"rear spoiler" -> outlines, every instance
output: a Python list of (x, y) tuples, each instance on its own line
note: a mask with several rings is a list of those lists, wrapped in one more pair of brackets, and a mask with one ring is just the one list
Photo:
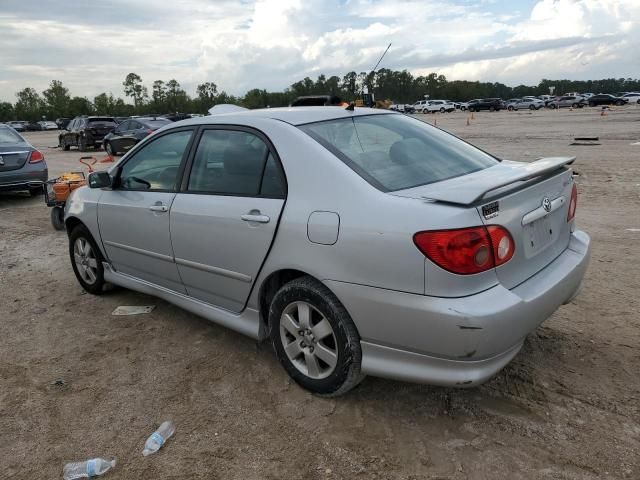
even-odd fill
[(498, 165), (471, 174), (416, 188), (394, 193), (403, 196), (415, 196), (407, 194), (412, 190), (421, 198), (455, 204), (464, 205), (470, 205), (481, 201), (488, 193), (518, 182), (524, 182), (548, 174), (574, 162), (576, 157), (546, 157), (530, 163), (503, 161)]

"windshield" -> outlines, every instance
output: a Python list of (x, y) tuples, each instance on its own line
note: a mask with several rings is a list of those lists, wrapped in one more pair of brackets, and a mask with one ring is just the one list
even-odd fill
[(8, 128), (0, 128), (0, 144), (9, 144), (22, 143), (25, 141), (19, 135), (12, 130)]
[(298, 127), (337, 156), (372, 185), (384, 191), (394, 191), (432, 183), (467, 174), (495, 165), (498, 160), (456, 137), (423, 122), (403, 115), (388, 114), (355, 117), (308, 124)]

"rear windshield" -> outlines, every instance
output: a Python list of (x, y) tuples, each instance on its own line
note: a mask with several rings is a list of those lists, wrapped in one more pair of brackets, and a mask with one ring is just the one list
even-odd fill
[(145, 127), (153, 129), (158, 129), (168, 124), (172, 123), (171, 121), (164, 119), (156, 119), (154, 120), (144, 120), (140, 122), (145, 126)]
[(20, 136), (12, 130), (8, 128), (4, 127), (0, 127), (0, 144), (8, 144), (23, 143), (24, 141), (21, 136)]
[(104, 117), (106, 118), (92, 118), (88, 119), (88, 124), (90, 125), (94, 125), (98, 124), (103, 125), (109, 124), (107, 125), (116, 125), (114, 119), (109, 117)]
[(432, 183), (467, 174), (487, 168), (496, 164), (498, 160), (456, 137), (416, 119), (398, 114), (389, 114), (354, 117), (308, 124), (298, 127), (341, 159), (351, 168), (375, 187), (385, 191), (394, 191)]

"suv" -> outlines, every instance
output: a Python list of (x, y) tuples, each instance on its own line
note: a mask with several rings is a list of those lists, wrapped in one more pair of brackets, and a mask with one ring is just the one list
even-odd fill
[(455, 105), (445, 100), (432, 100), (424, 107), (424, 111), (431, 113), (440, 112), (442, 113), (447, 112), (453, 112), (455, 109)]
[(519, 98), (511, 99), (507, 101), (507, 110), (512, 111), (522, 109), (537, 110), (541, 108), (545, 107), (545, 102), (541, 100), (533, 97), (525, 97), (520, 99)]
[(117, 125), (113, 117), (91, 116), (80, 116), (74, 118), (67, 126), (65, 130), (59, 135), (59, 147), (67, 152), (71, 146), (76, 146), (81, 151), (85, 151), (90, 147), (98, 149), (102, 144), (104, 137), (115, 129)]
[(587, 103), (585, 99), (580, 96), (568, 95), (564, 95), (548, 103), (547, 106), (553, 109), (567, 107), (580, 108), (584, 107)]
[(473, 112), (477, 112), (481, 110), (498, 111), (505, 107), (502, 99), (498, 98), (486, 98), (484, 99), (475, 99), (468, 102), (468, 107), (469, 111)]
[(425, 113), (425, 111), (427, 104), (428, 106), (429, 100), (420, 100), (415, 102), (412, 106), (414, 109), (416, 113)]

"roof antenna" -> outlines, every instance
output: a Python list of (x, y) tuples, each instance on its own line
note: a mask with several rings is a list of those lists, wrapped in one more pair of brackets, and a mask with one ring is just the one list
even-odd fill
[(386, 49), (376, 64), (372, 70), (372, 73), (375, 73), (375, 71), (390, 48), (392, 44), (393, 43), (389, 43), (388, 47)]

